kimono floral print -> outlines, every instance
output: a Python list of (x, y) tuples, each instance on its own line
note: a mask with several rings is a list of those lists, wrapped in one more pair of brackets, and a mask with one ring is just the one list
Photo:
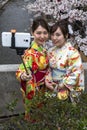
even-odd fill
[[(54, 25), (55, 26), (57, 27), (57, 30), (54, 31), (51, 37), (54, 45), (54, 47), (53, 47), (48, 50), (49, 64), (50, 67), (47, 73), (45, 81), (48, 88), (54, 91), (56, 90), (58, 92), (57, 95), (59, 99), (64, 100), (68, 98), (70, 92), (75, 92), (76, 92), (75, 94), (82, 92), (84, 89), (84, 73), (82, 64), (81, 57), (79, 53), (71, 44), (72, 43), (67, 42), (66, 39), (63, 34), (60, 28), (61, 28), (62, 24), (61, 25), (59, 24), (63, 22), (61, 20), (61, 22)], [(51, 87), (55, 85), (57, 87), (53, 88), (55, 87)], [(74, 93), (73, 94), (72, 96), (75, 96)], [(64, 24), (63, 25), (64, 27)]]
[(22, 81), (20, 78), (21, 75), (25, 69), (23, 65), (24, 64), (21, 64), (17, 72), (16, 73), (17, 78), (20, 80), (21, 80), (21, 84), (22, 88), (21, 89), (23, 93), (24, 103), (25, 101), (26, 112), (29, 112), (30, 110), (30, 105), (32, 101), (31, 99), (32, 99), (35, 94), (36, 89), (40, 89), (38, 88), (39, 86), (44, 84), (44, 79), (46, 71), (46, 70), (48, 63), (48, 59), (46, 55), (45, 51), (42, 47), (38, 46), (35, 42), (32, 42), (32, 44), (31, 49), (25, 51), (25, 53), (23, 57), (24, 61), (26, 66), (31, 72), (32, 77), (31, 80), (30, 80), (26, 82), (27, 81)]
[(37, 95), (39, 91), (44, 92), (44, 87), (46, 71), (48, 66), (48, 58), (46, 52), (47, 51), (43, 48), (43, 44), (45, 44), (45, 42), (46, 42), (48, 38), (48, 34), (49, 30), (48, 25), (45, 20), (41, 18), (38, 18), (34, 20), (32, 26), (32, 34), (34, 37), (34, 39), (31, 44), (31, 48), (26, 50), (25, 51), (25, 52), (22, 57), (26, 67), (29, 72), (29, 74), (26, 73), (23, 63), (22, 65), (21, 63), (16, 73), (16, 76), (19, 81), (20, 81), (21, 85), (21, 90), (23, 95), (25, 110), (25, 120), (31, 121), (30, 114), (31, 107), (32, 103), (32, 100), (36, 93), (37, 90)]
[[(66, 87), (67, 88), (72, 91), (73, 87), (76, 91), (80, 91), (84, 90), (84, 74), (82, 65), (80, 56), (77, 50), (72, 47), (70, 43), (66, 43), (63, 47), (58, 49), (57, 47), (52, 47), (54, 48), (50, 49), (48, 53), (49, 59), (50, 68), (47, 74), (46, 79), (47, 80), (50, 82), (55, 81), (53, 82), (58, 82), (60, 87), (61, 84), (64, 84)], [(55, 58), (55, 63), (54, 61)], [(63, 91), (62, 92), (64, 95)]]

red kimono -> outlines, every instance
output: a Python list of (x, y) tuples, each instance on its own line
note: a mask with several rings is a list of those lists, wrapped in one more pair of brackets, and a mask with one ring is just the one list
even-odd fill
[(21, 75), (25, 70), (24, 66), (23, 65), (23, 64), (20, 65), (16, 73), (16, 76), (17, 78), (20, 82), (22, 87), (21, 88), (21, 89), (23, 96), (25, 107), (25, 113), (28, 113), (30, 111), (31, 101), (32, 103), (32, 98), (34, 97), (36, 90), (39, 90), (39, 87), (44, 84), (45, 76), (47, 69), (48, 63), (48, 59), (46, 54), (46, 50), (41, 46), (39, 46), (33, 41), (31, 45), (31, 48), (26, 50), (23, 56), (23, 59), (27, 69), (32, 76), (31, 80), (27, 81), (22, 81), (20, 77)]

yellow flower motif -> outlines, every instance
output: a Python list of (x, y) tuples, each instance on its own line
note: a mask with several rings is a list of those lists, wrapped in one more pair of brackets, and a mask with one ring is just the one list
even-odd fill
[(44, 64), (40, 63), (38, 64), (40, 65), (38, 65), (40, 69), (44, 69), (45, 68)]
[(41, 64), (45, 64), (46, 60), (44, 56), (40, 56), (40, 62)]
[(40, 56), (39, 68), (42, 69), (44, 69), (46, 67), (45, 63), (46, 65), (46, 60), (44, 56)]
[(58, 99), (62, 100), (66, 100), (67, 99), (69, 95), (69, 91), (67, 90), (63, 90), (57, 93), (57, 95)]

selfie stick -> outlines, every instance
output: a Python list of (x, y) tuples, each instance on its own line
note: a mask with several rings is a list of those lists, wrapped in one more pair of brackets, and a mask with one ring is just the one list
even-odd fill
[(12, 49), (16, 49), (18, 55), (20, 55), (21, 59), (25, 69), (26, 73), (29, 74), (28, 70), (25, 64), (23, 59), (22, 54), (24, 50), (23, 48), (16, 48), (15, 45), (15, 36), (16, 30), (11, 30), (12, 35), (11, 40), (11, 47)]
[(29, 75), (28, 69), (27, 68), (22, 57), (23, 56), (20, 56), (25, 69), (27, 75)]

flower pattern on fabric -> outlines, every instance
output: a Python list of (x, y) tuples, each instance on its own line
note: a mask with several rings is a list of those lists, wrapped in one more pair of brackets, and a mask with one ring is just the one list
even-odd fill
[(36, 42), (35, 44), (34, 40), (31, 45), (31, 48), (26, 50), (25, 51), (24, 55), (23, 56), (23, 60), (27, 69), (30, 74), (31, 72), (32, 77), (30, 81), (22, 81), (20, 77), (23, 72), (25, 72), (25, 69), (23, 64), (20, 64), (20, 65), (16, 73), (17, 80), (18, 79), (21, 83), (22, 89), (25, 94), (25, 104), (28, 110), (29, 108), (30, 110), (29, 105), (30, 103), (31, 105), (30, 101), (31, 103), (30, 99), (31, 100), (35, 94), (36, 88), (40, 87), (39, 86), (44, 84), (45, 76), (48, 65), (48, 58), (46, 54), (46, 50), (41, 46), (38, 46)]
[(34, 95), (34, 91), (30, 91), (27, 95), (27, 97), (28, 99), (32, 99)]
[(64, 86), (70, 90), (75, 89), (73, 90), (79, 91), (84, 90), (84, 74), (81, 58), (79, 52), (74, 48), (73, 47), (68, 41), (62, 48), (59, 48), (55, 46), (51, 48), (48, 51), (49, 63), (51, 70), (50, 68), (46, 75), (46, 80), (50, 81), (48, 82), (57, 81), (59, 84), (60, 86), (61, 82)]

